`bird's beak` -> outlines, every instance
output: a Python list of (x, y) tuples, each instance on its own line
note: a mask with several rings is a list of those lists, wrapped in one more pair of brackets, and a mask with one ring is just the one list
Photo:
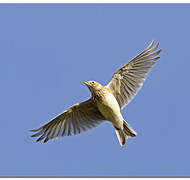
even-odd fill
[(88, 82), (84, 82), (84, 83), (88, 88), (89, 86)]

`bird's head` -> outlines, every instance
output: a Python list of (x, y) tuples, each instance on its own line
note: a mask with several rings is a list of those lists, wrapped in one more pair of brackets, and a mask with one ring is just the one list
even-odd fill
[(96, 93), (96, 91), (99, 91), (103, 86), (99, 83), (95, 81), (86, 81), (88, 82), (84, 82), (87, 87), (88, 87), (91, 92), (92, 93)]

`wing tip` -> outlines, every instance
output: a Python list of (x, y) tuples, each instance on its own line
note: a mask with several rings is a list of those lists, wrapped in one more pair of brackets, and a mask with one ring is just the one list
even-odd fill
[(152, 40), (151, 42), (146, 49), (151, 49), (155, 42), (155, 40)]
[(40, 130), (40, 128), (36, 129), (28, 130), (31, 132), (36, 132)]
[(148, 47), (151, 49), (154, 43), (155, 45), (154, 47), (156, 50), (160, 44), (158, 41), (156, 44), (155, 44), (155, 40), (152, 40)]
[(29, 137), (34, 137), (38, 136), (38, 133), (34, 134)]
[[(162, 51), (162, 49), (160, 49), (156, 52), (157, 54), (158, 56)], [(156, 56), (156, 58), (160, 59), (159, 55), (157, 58)]]
[(155, 40), (153, 39), (150, 44), (151, 45), (153, 45), (155, 42)]
[(49, 140), (47, 137), (43, 142), (44, 144), (48, 142)]
[(38, 142), (42, 140), (43, 138), (44, 140), (44, 135), (43, 135), (37, 139), (36, 142)]
[(154, 60), (156, 61), (160, 59), (160, 57), (155, 57)]

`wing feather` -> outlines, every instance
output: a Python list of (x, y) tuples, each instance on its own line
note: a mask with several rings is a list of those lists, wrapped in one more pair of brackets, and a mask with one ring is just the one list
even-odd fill
[(161, 51), (162, 50), (154, 51), (158, 48), (159, 44), (158, 42), (153, 48), (154, 41), (152, 41), (148, 47), (142, 52), (139, 54), (128, 63), (118, 70), (114, 75), (112, 79), (108, 84), (107, 86), (112, 92), (117, 100), (119, 104), (121, 109), (124, 107), (132, 100), (143, 85), (143, 83), (153, 66), (160, 57), (157, 56)]
[(40, 141), (44, 139), (44, 143), (51, 139), (62, 136), (70, 136), (74, 134), (78, 134), (82, 132), (97, 126), (99, 124), (105, 120), (103, 116), (99, 111), (94, 102), (92, 99), (90, 99), (86, 101), (79, 104), (74, 105), (64, 112), (56, 117), (46, 124), (41, 127), (37, 129), (31, 130), (33, 132), (37, 132), (30, 137), (34, 137), (41, 136), (36, 141)]

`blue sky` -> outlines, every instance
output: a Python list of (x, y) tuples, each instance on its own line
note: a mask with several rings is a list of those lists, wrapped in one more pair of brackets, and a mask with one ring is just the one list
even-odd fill
[[(189, 97), (190, 87), (189, 82), (190, 52), (190, 26), (189, 22), (190, 12), (190, 5), (184, 4), (169, 5), (131, 4), (93, 5), (45, 4), (31, 5), (11, 4), (13, 5), (0, 4), (0, 82), (1, 86), (0, 101), (1, 122), (0, 133), (1, 140), (0, 157), (0, 176), (190, 176), (189, 156), (190, 148), (190, 134)], [(160, 43), (162, 49), (161, 58), (150, 73), (142, 88), (135, 98), (123, 111), (123, 116), (138, 133), (138, 137), (129, 139), (126, 146), (120, 147), (114, 129), (110, 123), (106, 122), (96, 128), (79, 135), (57, 139), (46, 144), (36, 143), (29, 130), (38, 127), (47, 122), (55, 116), (74, 104), (86, 100), (90, 97), (90, 93), (83, 82), (89, 80), (94, 80), (106, 85), (115, 71), (144, 49), (153, 39)]]

